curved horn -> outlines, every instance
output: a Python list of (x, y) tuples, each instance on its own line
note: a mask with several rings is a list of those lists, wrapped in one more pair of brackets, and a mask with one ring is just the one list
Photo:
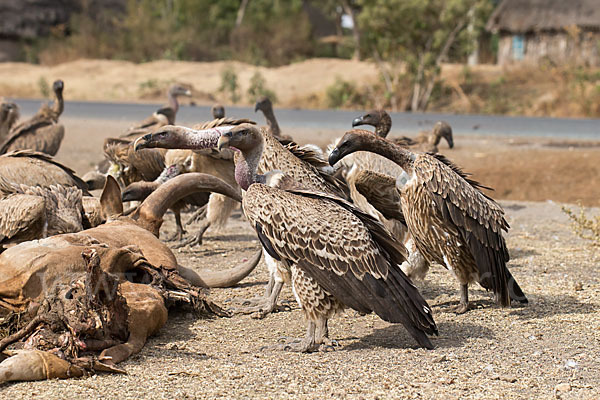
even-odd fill
[(253, 257), (246, 261), (231, 269), (222, 271), (204, 271), (198, 272), (186, 267), (179, 265), (178, 267), (178, 271), (181, 275), (183, 277), (195, 286), (210, 288), (225, 288), (230, 287), (238, 283), (252, 272), (261, 259), (262, 251), (262, 247)]
[(188, 173), (176, 177), (164, 183), (144, 200), (144, 201), (139, 207), (134, 217), (138, 222), (147, 229), (157, 235), (161, 224), (164, 213), (176, 202), (193, 193), (200, 192), (211, 192), (223, 194), (241, 203), (242, 197), (238, 190), (234, 188), (222, 180), (212, 175), (200, 173)]

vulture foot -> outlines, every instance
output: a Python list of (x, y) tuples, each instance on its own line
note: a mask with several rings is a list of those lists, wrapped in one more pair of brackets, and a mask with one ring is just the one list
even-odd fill
[(263, 351), (273, 350), (278, 351), (285, 351), (306, 353), (320, 351), (320, 345), (315, 343), (315, 337), (306, 337), (304, 338), (280, 338), (280, 343), (273, 345), (265, 346), (260, 349)]
[(468, 297), (468, 284), (461, 284), (460, 295), (461, 296), (460, 303), (455, 307), (453, 307), (453, 311), (457, 314), (463, 314), (467, 312), (468, 310), (474, 308), (470, 305)]
[(180, 242), (172, 247), (176, 249), (182, 248), (186, 246), (190, 246), (190, 247), (203, 244), (202, 243), (203, 236), (206, 231), (211, 223), (205, 220), (201, 225), (198, 232), (193, 236)]
[(283, 282), (274, 282), (272, 286), (270, 281), (266, 291), (265, 296), (249, 299), (245, 299), (234, 301), (241, 306), (237, 307), (231, 311), (238, 314), (252, 314), (252, 318), (261, 319), (272, 312), (283, 311), (287, 311), (291, 310), (291, 306), (285, 305), (277, 306), (277, 299), (283, 286)]
[(166, 237), (164, 239), (165, 242), (182, 241), (184, 237), (184, 236), (187, 232), (184, 230), (180, 231), (180, 230), (175, 231), (173, 234)]

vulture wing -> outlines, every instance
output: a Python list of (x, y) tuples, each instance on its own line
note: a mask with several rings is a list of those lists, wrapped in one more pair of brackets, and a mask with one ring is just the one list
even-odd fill
[(386, 321), (402, 323), (422, 346), (432, 347), (426, 334), (438, 333), (429, 307), (416, 288), (397, 266), (405, 259), (406, 250), (402, 244), (395, 241), (378, 221), (357, 209), (346, 201), (331, 195), (303, 190), (286, 191), (260, 184), (253, 184), (244, 196), (243, 207), (245, 213), (255, 228), (264, 247), (273, 257), (291, 265), (295, 264), (344, 304), (358, 311), (367, 313), (373, 311)]

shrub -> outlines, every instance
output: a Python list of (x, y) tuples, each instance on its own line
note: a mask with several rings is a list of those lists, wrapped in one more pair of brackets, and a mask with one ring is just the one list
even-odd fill
[(333, 84), (326, 88), (327, 106), (331, 108), (349, 107), (364, 104), (363, 97), (359, 92), (353, 83), (343, 80), (338, 76)]
[(578, 205), (580, 209), (578, 213), (566, 207), (562, 207), (563, 212), (568, 216), (572, 223), (572, 228), (575, 234), (584, 239), (591, 241), (593, 246), (600, 246), (600, 215), (593, 217), (587, 216), (581, 204)]
[(260, 72), (256, 71), (253, 75), (250, 80), (250, 85), (247, 91), (247, 94), (249, 102), (253, 103), (257, 100), (262, 97), (268, 97), (273, 104), (277, 102), (277, 98), (275, 93), (273, 91), (266, 87), (266, 82), (264, 78)]
[(240, 100), (239, 91), (238, 78), (236, 73), (232, 66), (226, 66), (221, 72), (221, 85), (218, 91), (228, 96), (232, 103), (236, 103)]

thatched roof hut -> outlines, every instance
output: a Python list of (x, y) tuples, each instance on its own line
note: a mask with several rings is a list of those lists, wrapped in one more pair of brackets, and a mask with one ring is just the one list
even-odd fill
[(516, 61), (533, 62), (538, 62), (545, 60), (558, 64), (571, 63), (581, 64), (600, 65), (600, 53), (597, 44), (600, 39), (600, 0), (502, 0), (490, 17), (486, 26), (487, 30), (500, 35), (498, 54), (498, 63), (503, 64)]
[(486, 26), (487, 30), (494, 32), (504, 32), (521, 33), (562, 30), (566, 27), (575, 26), (585, 29), (600, 30), (600, 0), (503, 0), (494, 11), (490, 17)]

